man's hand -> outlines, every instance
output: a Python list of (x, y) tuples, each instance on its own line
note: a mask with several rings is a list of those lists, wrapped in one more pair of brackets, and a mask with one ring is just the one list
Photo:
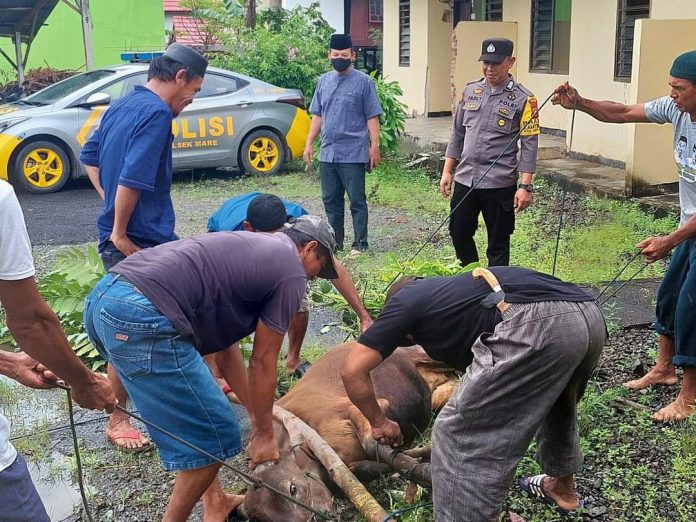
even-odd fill
[(308, 166), (312, 166), (313, 160), (313, 146), (311, 143), (307, 143), (304, 150), (303, 157), (305, 162)]
[(16, 354), (7, 354), (12, 356), (14, 365), (13, 370), (9, 375), (12, 378), (25, 386), (36, 389), (46, 389), (53, 388), (58, 380), (57, 376), (42, 364), (35, 360), (25, 353), (20, 352)]
[(644, 256), (645, 260), (651, 263), (667, 256), (675, 246), (666, 236), (658, 236), (654, 237), (650, 237), (637, 244), (636, 247), (641, 250), (641, 254)]
[(403, 437), (398, 423), (392, 421), (385, 417), (379, 424), (372, 425), (372, 436), (378, 443), (395, 447), (401, 446), (403, 442)]
[(519, 213), (526, 209), (531, 203), (533, 198), (532, 193), (525, 189), (521, 188), (516, 191), (514, 198), (514, 204), (515, 212)]
[(368, 316), (361, 319), (360, 320), (360, 325), (361, 333), (363, 333), (372, 325), (374, 321), (371, 317)]
[(571, 109), (579, 107), (582, 99), (574, 87), (570, 86), (568, 82), (565, 83), (556, 88), (551, 100), (553, 105), (560, 105), (567, 109)]
[(440, 182), (439, 186), (439, 190), (443, 197), (448, 198), (451, 194), (451, 190), (453, 179), (452, 173), (447, 171), (443, 171)]
[(267, 433), (253, 433), (248, 449), (248, 452), (251, 459), (251, 463), (252, 469), (261, 464), (268, 461), (277, 462), (279, 461), (279, 449), (272, 429)]
[(113, 412), (118, 401), (117, 400), (111, 386), (106, 378), (90, 372), (90, 378), (84, 383), (70, 383), (72, 390), (71, 394), (74, 401), (83, 408), (97, 410), (104, 410), (108, 413)]
[(112, 233), (109, 239), (114, 245), (120, 251), (126, 256), (129, 256), (138, 251), (142, 249), (131, 241), (126, 235), (118, 236)]
[(376, 168), (379, 164), (381, 160), (381, 155), (379, 146), (371, 146), (369, 150), (369, 162), (370, 170)]

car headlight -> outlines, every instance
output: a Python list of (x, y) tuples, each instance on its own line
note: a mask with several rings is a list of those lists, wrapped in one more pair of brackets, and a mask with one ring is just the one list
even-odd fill
[(17, 124), (25, 121), (29, 119), (29, 117), (18, 117), (14, 118), (11, 118), (0, 121), (0, 133), (5, 132), (9, 128)]

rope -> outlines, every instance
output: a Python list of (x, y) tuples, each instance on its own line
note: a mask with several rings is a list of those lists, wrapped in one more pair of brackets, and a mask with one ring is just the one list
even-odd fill
[(641, 255), (640, 250), (633, 255), (625, 265), (597, 296), (596, 298), (597, 302), (599, 299), (611, 286), (621, 275), (635, 259)]
[(430, 507), (433, 505), (432, 502), (423, 502), (412, 506), (411, 506), (393, 511), (387, 514), (387, 517), (384, 518), (383, 522), (387, 522), (392, 519), (394, 519), (399, 515), (403, 514), (410, 511), (425, 507)]
[[(557, 259), (559, 248), (561, 233), (563, 225), (563, 221), (565, 204), (567, 192), (564, 188), (561, 204), (560, 214), (556, 242), (554, 255), (552, 269), (552, 276), (555, 276), (556, 270)], [(572, 131), (571, 133), (571, 140), (572, 138)]]
[(605, 303), (611, 299), (627, 284), (642, 272), (648, 265), (648, 263), (646, 263), (630, 277), (625, 281), (610, 295), (603, 300), (600, 304), (600, 306), (604, 306)]
[[(163, 428), (116, 404), (115, 408), (133, 418), (173, 439), (191, 449), (211, 459), (237, 474), (247, 486), (256, 487), (264, 487), (284, 499), (301, 507), (324, 520), (331, 520), (330, 516), (324, 512), (317, 510), (255, 477), (252, 475), (229, 464), (201, 448), (194, 445)], [(81, 465), (80, 454), (75, 426), (70, 387), (62, 384), (55, 384), (66, 391), (68, 395), (69, 411), (75, 453), (78, 471), (78, 482), (85, 511), (89, 522), (93, 520), (89, 510), (83, 480), (83, 474)]]

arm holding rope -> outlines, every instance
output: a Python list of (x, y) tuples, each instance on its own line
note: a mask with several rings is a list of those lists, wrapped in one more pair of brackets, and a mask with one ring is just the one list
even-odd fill
[(335, 287), (344, 298), (356, 314), (360, 322), (360, 329), (363, 333), (373, 322), (372, 318), (366, 310), (353, 281), (342, 263), (338, 259), (334, 257), (334, 266), (339, 277), (331, 281)]
[(692, 215), (685, 224), (670, 234), (663, 236), (656, 236), (647, 238), (636, 245), (640, 250), (646, 261), (653, 262), (665, 257), (677, 246), (684, 241), (696, 236), (696, 215)]
[(253, 466), (269, 461), (279, 461), (279, 451), (273, 429), (272, 411), (275, 395), (277, 376), (277, 360), (284, 336), (274, 331), (259, 320), (255, 333), (252, 353), (249, 364), (249, 397), (246, 405), (251, 418), (253, 432), (248, 450)]
[(557, 88), (554, 93), (552, 100), (553, 105), (560, 105), (567, 109), (576, 109), (586, 113), (600, 121), (608, 123), (647, 123), (651, 121), (647, 117), (644, 104), (639, 104), (627, 105), (610, 101), (598, 101), (581, 97), (576, 89), (567, 82)]

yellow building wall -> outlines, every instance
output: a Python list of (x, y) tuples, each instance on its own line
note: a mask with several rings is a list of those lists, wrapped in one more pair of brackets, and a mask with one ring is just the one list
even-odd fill
[[(652, 0), (651, 3), (650, 19), (679, 19), (696, 18), (696, 1), (692, 0)], [(696, 47), (696, 42), (693, 46)]]
[[(399, 27), (398, 0), (384, 0), (383, 7), (384, 16), (383, 31), (383, 74), (387, 79), (399, 82), (404, 93), (400, 100), (407, 105), (409, 114), (413, 116), (426, 114), (427, 102), (426, 81), (428, 66), (428, 24), (423, 22), (428, 20), (428, 12), (431, 2), (422, 0), (410, 0), (410, 66), (399, 66)], [(442, 58), (449, 60), (449, 55)]]
[[(657, 20), (647, 19), (637, 21), (632, 76), (633, 91), (629, 103), (641, 103), (669, 94), (670, 90), (668, 85), (669, 71), (674, 58), (682, 53), (696, 48), (696, 19), (688, 20)], [(673, 154), (673, 129), (672, 125), (640, 124), (632, 127), (630, 153), (626, 168), (632, 183), (654, 184), (671, 183), (678, 180)]]
[[(515, 49), (515, 54), (517, 61), (517, 70), (516, 79), (532, 92), (538, 98), (540, 105), (556, 87), (568, 79), (568, 75), (530, 72), (531, 1), (508, 1), (503, 3), (503, 21), (516, 21), (518, 34)], [(568, 114), (564, 109), (552, 106), (550, 101), (540, 113), (540, 121), (542, 128), (565, 129), (568, 124)]]
[(451, 42), (452, 22), (443, 15), (447, 9), (446, 5), (436, 0), (428, 0), (429, 4), (428, 15), (428, 31), (429, 37), (427, 55), (427, 69), (426, 76), (427, 104), (425, 110), (425, 114), (451, 111), (451, 58), (452, 46)]

